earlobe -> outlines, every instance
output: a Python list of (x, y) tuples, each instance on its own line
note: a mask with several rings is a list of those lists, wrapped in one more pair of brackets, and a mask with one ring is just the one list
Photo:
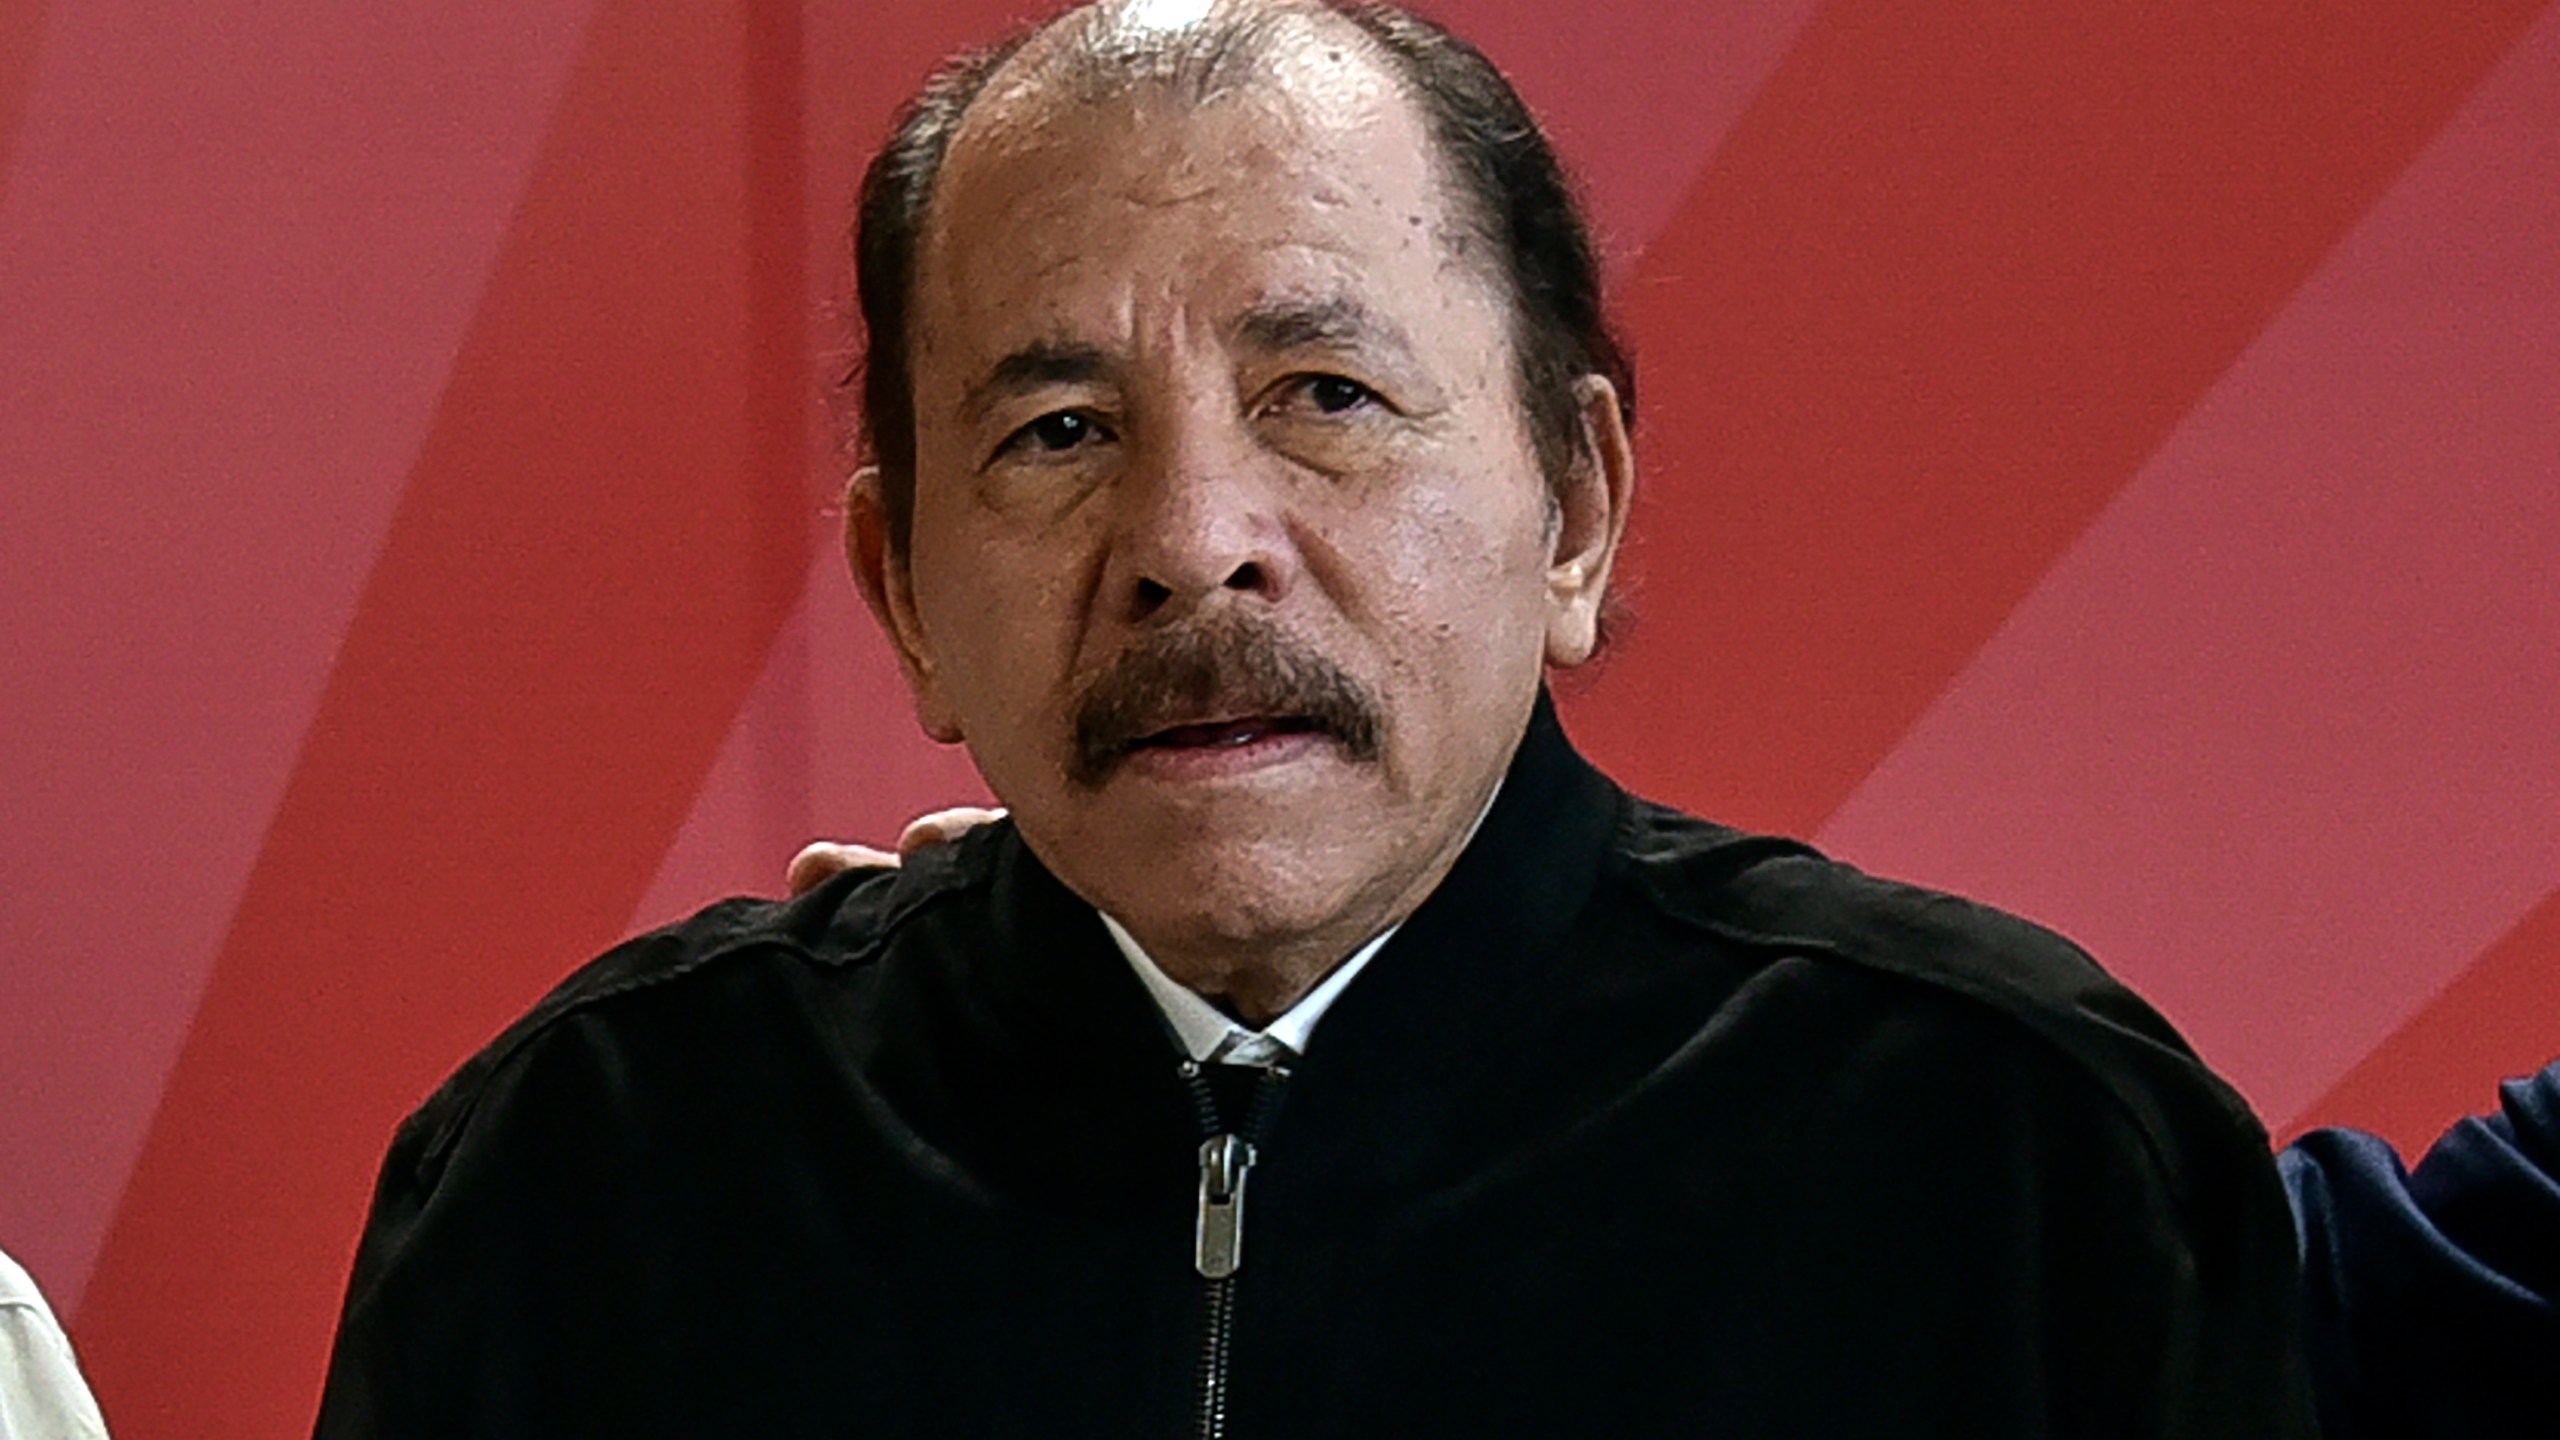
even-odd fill
[(844, 542), (850, 572), (869, 609), (891, 642), (914, 701), (920, 726), (939, 743), (956, 743), (965, 738), (956, 715), (944, 697), (926, 631), (918, 614), (907, 555), (892, 535), (877, 466), (865, 466), (850, 479), (844, 498)]
[(1547, 572), (1548, 604), (1546, 659), (1552, 665), (1567, 669), (1587, 661), (1599, 645), (1602, 608), (1632, 499), (1635, 478), (1632, 446), (1613, 384), (1593, 374), (1576, 382), (1583, 443), (1574, 470), (1557, 492), (1553, 547)]

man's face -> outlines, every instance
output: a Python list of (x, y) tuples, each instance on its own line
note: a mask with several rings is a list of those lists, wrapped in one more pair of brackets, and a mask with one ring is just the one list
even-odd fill
[(1445, 870), (1509, 759), (1548, 660), (1583, 657), (1616, 523), (1578, 498), (1559, 509), (1539, 473), (1516, 393), (1505, 302), (1477, 257), (1461, 257), (1419, 118), (1367, 60), (1339, 43), (1288, 56), (1271, 79), (1198, 106), (1148, 87), (1094, 106), (1020, 95), (982, 99), (953, 145), (923, 242), (913, 312), (917, 482), (905, 564), (857, 533), (875, 600), (897, 637), (928, 730), (962, 740), (1043, 861), (1195, 985), (1179, 958), (1319, 940), (1341, 952), (1412, 907)]

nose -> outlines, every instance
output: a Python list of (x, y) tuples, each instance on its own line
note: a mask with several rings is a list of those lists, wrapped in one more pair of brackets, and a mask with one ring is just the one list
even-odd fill
[(1121, 482), (1117, 532), (1105, 580), (1130, 623), (1166, 623), (1225, 602), (1278, 603), (1297, 578), (1284, 505), (1285, 478), (1273, 458), (1256, 443), (1241, 419), (1199, 406), (1155, 433), (1138, 436)]

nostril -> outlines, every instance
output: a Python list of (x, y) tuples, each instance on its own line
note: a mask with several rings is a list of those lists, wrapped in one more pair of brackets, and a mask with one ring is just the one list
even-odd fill
[(1163, 606), (1171, 597), (1172, 592), (1167, 586), (1153, 579), (1141, 577), (1137, 583), (1136, 591), (1137, 613), (1142, 618)]
[(1251, 592), (1262, 591), (1265, 587), (1265, 577), (1263, 569), (1257, 562), (1248, 561), (1238, 566), (1224, 581), (1225, 588)]

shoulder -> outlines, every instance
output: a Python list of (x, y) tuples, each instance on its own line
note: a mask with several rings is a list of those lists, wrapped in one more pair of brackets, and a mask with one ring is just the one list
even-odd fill
[(1752, 952), (1819, 957), (1968, 997), (2035, 1028), (2076, 1029), (2087, 1008), (2184, 1052), (2173, 1031), (2072, 941), (2028, 920), (1964, 898), (1867, 874), (1794, 841), (1745, 834), (1638, 801), (1624, 826), (1627, 875), (1646, 898), (1673, 918)]
[(721, 900), (679, 922), (628, 939), (578, 968), (454, 1072), (403, 1124), (393, 1143), (389, 1168), (431, 1172), (498, 1092), (516, 1093), (531, 1074), (573, 1065), (626, 1067), (636, 1054), (691, 1051), (729, 1039), (761, 1040), (747, 1032), (776, 1006), (792, 1006), (814, 981), (856, 975), (875, 965), (896, 937), (922, 917), (984, 889), (990, 845), (974, 837), (935, 850), (902, 868), (849, 872), (787, 902), (743, 896)]
[(578, 968), (495, 1041), (490, 1051), (500, 1053), (571, 1015), (611, 1007), (619, 997), (644, 992), (718, 984), (777, 968), (858, 968), (875, 960), (888, 941), (919, 913), (970, 888), (977, 871), (954, 855), (935, 853), (906, 868), (847, 871), (805, 895), (785, 901), (743, 896), (721, 900), (681, 921), (631, 938)]
[(4, 1251), (0, 1251), (0, 1308), (20, 1308), (38, 1311), (49, 1315), (43, 1296), (29, 1273)]
[(2035, 1072), (2071, 1085), (2132, 1130), (2180, 1190), (2216, 1190), (2230, 1176), (2202, 1172), (2267, 1166), (2266, 1134), (2244, 1100), (2206, 1067), (2169, 1022), (2072, 941), (2031, 921), (1967, 899), (1866, 874), (1795, 841), (1747, 835), (1638, 800), (1626, 810), (1619, 845), (1624, 878), (1648, 906), (1740, 957), (1746, 968), (1796, 967), (1848, 1006), (1937, 1022), (1955, 1044), (2003, 1043)]

